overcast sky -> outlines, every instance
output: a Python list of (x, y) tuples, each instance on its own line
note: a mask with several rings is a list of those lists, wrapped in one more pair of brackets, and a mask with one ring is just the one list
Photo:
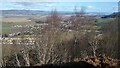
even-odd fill
[(2, 5), (1, 9), (4, 10), (24, 10), (22, 9), (29, 10), (37, 10), (50, 11), (56, 8), (58, 11), (74, 11), (74, 7), (76, 6), (79, 11), (81, 7), (81, 6), (85, 6), (86, 7), (86, 11), (89, 12), (114, 12), (118, 11), (118, 2), (0, 2), (1, 6)]

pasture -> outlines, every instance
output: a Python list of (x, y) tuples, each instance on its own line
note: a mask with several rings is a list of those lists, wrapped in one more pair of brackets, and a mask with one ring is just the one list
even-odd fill
[(112, 21), (116, 19), (114, 18), (105, 18), (95, 17), (96, 21), (97, 19), (96, 25), (97, 23), (97, 29), (102, 29), (100, 28), (104, 27), (105, 23), (106, 25), (107, 23)]
[(15, 31), (15, 32), (19, 32), (21, 29), (16, 28), (12, 27), (17, 25), (20, 26), (27, 25), (31, 25), (35, 24), (35, 21), (38, 20), (44, 20), (46, 16), (46, 15), (39, 14), (35, 15), (29, 14), (30, 15), (19, 14), (15, 15), (17, 14), (4, 14), (2, 15), (4, 16), (0, 17), (2, 20), (0, 20), (2, 24), (2, 28), (0, 28), (0, 31), (1, 29), (3, 34), (7, 33), (11, 33)]
[[(9, 17), (3, 16), (2, 20), (1, 24), (2, 22), (2, 28), (0, 28), (1, 31), (2, 29), (2, 33), (10, 33), (14, 31), (17, 32), (20, 30), (18, 28), (14, 28), (13, 26), (18, 25), (22, 26), (23, 25), (29, 25), (33, 23), (29, 20), (28, 19), (28, 18), (21, 16), (23, 17), (15, 15), (10, 17), (9, 15)], [(16, 18), (16, 16), (17, 16), (17, 17)]]

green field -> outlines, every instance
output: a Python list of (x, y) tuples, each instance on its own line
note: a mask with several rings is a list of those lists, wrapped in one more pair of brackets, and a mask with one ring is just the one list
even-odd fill
[(2, 28), (0, 28), (1, 31), (2, 29), (2, 33), (7, 33), (11, 32), (11, 29), (15, 29), (17, 28), (12, 28), (12, 26), (17, 25), (24, 25), (31, 24), (31, 22), (13, 22), (15, 23), (7, 22), (3, 22), (2, 24)]
[(96, 17), (97, 21), (100, 22), (104, 23), (109, 22), (114, 20), (116, 18), (104, 18)]
[(98, 23), (99, 22), (98, 24), (97, 22), (97, 26), (99, 27), (96, 28), (100, 29), (106, 24), (114, 20), (116, 18), (104, 18), (96, 17)]

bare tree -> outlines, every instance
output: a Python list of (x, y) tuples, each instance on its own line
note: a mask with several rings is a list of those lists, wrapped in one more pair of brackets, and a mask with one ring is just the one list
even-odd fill
[[(118, 57), (118, 50), (119, 52), (118, 47), (118, 24), (116, 19), (106, 24), (103, 28), (105, 31), (103, 33), (103, 41), (104, 41), (102, 45), (104, 45), (103, 48), (104, 49), (103, 52), (111, 57), (116, 58)], [(111, 27), (112, 27), (112, 28), (111, 29)]]
[(20, 65), (20, 61), (19, 61), (17, 53), (15, 53), (15, 55), (18, 67), (22, 66)]
[(43, 36), (43, 34), (41, 35), (37, 35), (35, 46), (36, 44), (38, 52), (39, 62), (41, 64), (55, 63), (59, 63), (60, 59), (59, 55), (61, 54), (59, 52), (58, 54), (57, 45), (58, 39), (57, 41), (58, 38), (57, 33), (59, 36), (58, 32), (60, 31), (54, 30), (49, 30), (46, 34), (45, 32)]
[(59, 13), (58, 13), (56, 9), (52, 10), (54, 11), (51, 11), (50, 15), (47, 17), (47, 21), (49, 24), (50, 22), (52, 26), (57, 26), (58, 28), (61, 20), (61, 17)]

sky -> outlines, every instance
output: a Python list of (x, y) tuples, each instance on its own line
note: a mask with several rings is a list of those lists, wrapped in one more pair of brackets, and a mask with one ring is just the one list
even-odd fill
[(119, 2), (119, 0), (0, 0), (0, 2)]
[(57, 9), (57, 11), (74, 11), (76, 5), (77, 10), (79, 11), (81, 8), (82, 7), (84, 6), (86, 8), (86, 12), (111, 12), (109, 13), (113, 12), (117, 12), (118, 10), (118, 2), (0, 2), (1, 8), (0, 9), (5, 10), (37, 10), (46, 11), (50, 11), (54, 9)]

